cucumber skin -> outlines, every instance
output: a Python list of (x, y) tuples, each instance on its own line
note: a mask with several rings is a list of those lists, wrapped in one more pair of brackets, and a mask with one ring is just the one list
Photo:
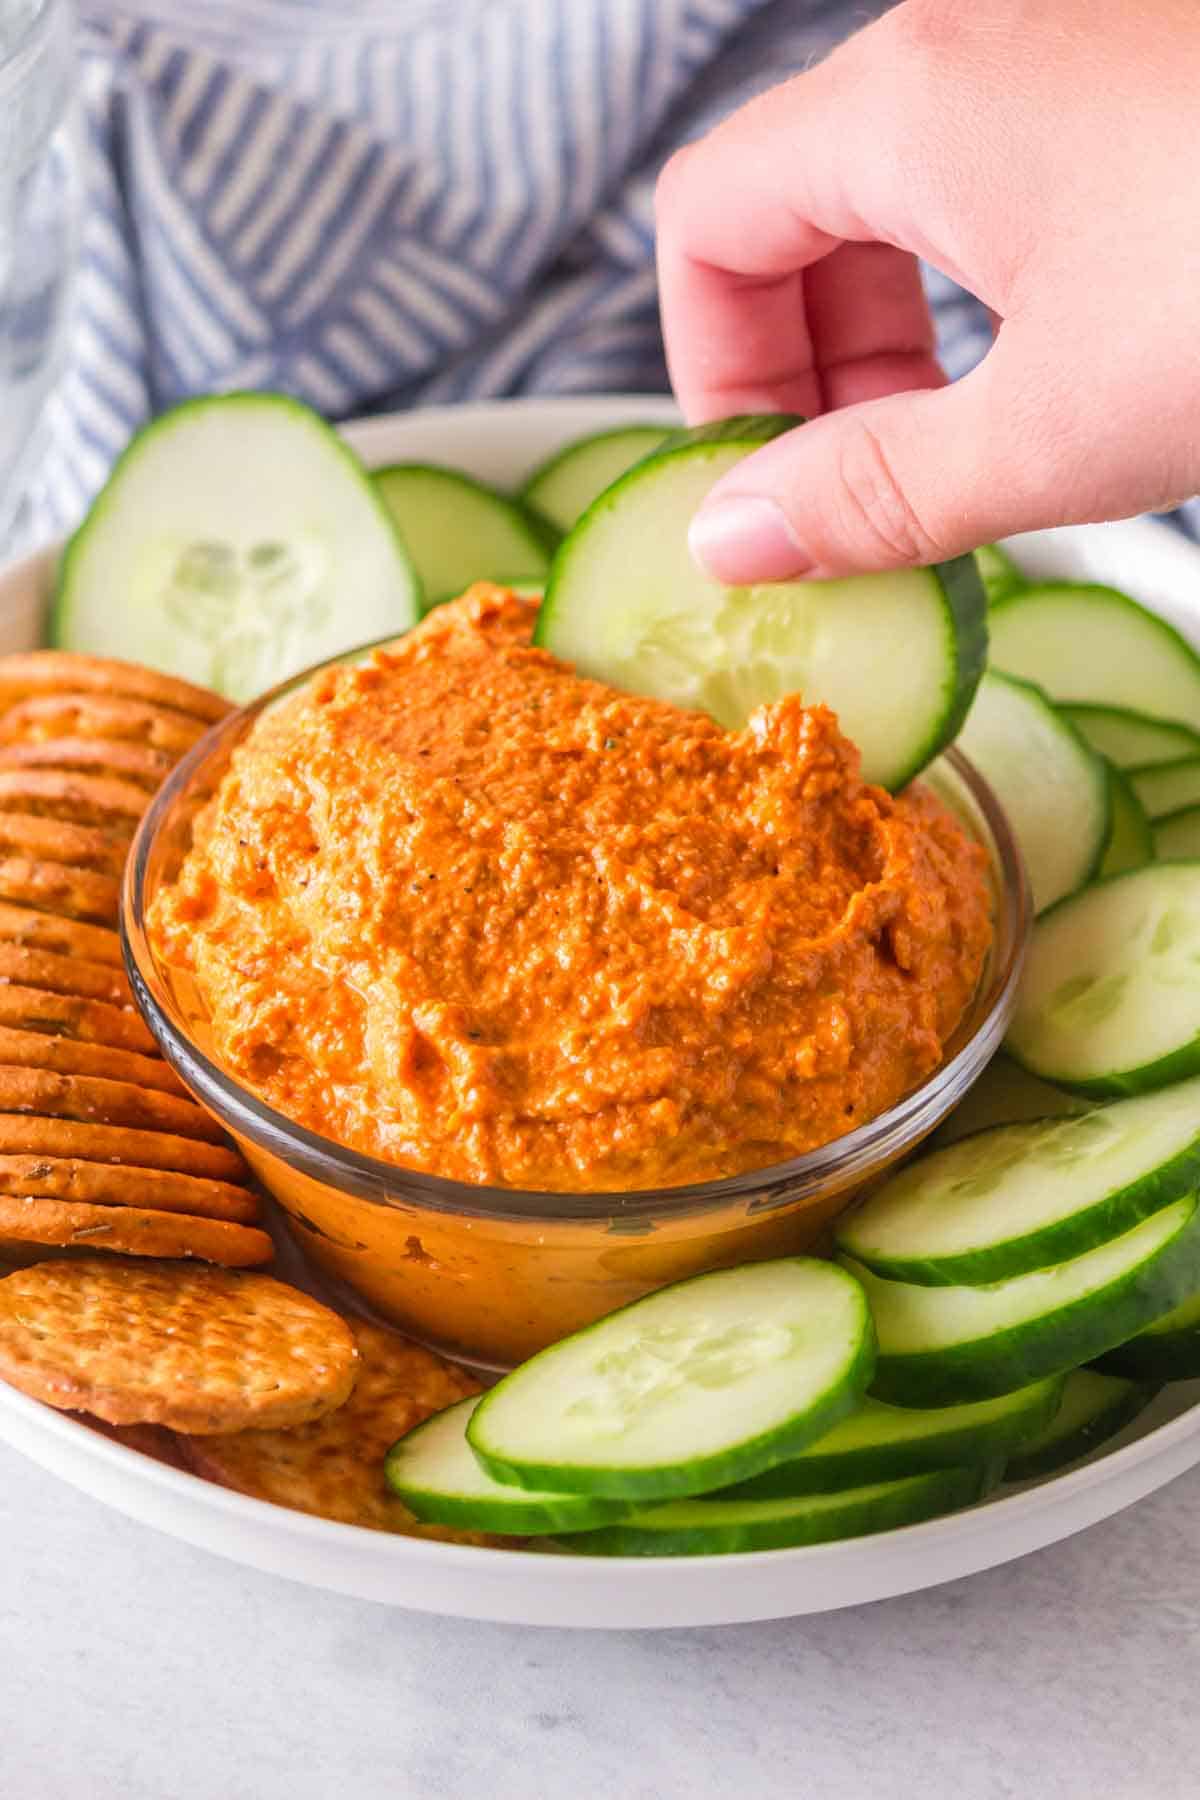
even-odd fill
[(497, 1535), (525, 1538), (563, 1532), (577, 1532), (613, 1523), (629, 1516), (635, 1510), (634, 1503), (583, 1496), (563, 1496), (559, 1506), (549, 1502), (536, 1508), (516, 1502), (507, 1507), (499, 1500), (490, 1500), (482, 1505), (463, 1498), (408, 1489), (393, 1482), (388, 1475), (389, 1486), (418, 1521)]
[(380, 497), (372, 479), (372, 471), (366, 469), (352, 449), (317, 411), (296, 397), (273, 391), (240, 389), (217, 395), (189, 397), (162, 412), (136, 431), (112, 467), (103, 487), (66, 543), (59, 562), (47, 622), (47, 644), (53, 648), (71, 649), (68, 604), (72, 567), (91, 522), (100, 515), (108, 491), (128, 461), (152, 434), (169, 427), (187, 413), (245, 401), (278, 406), (281, 410), (301, 415), (308, 425), (315, 423), (330, 437), (331, 444), (362, 477), (395, 542), (398, 560), (408, 574), (414, 615), (392, 635), (399, 636), (416, 624), (421, 616), (421, 587), (416, 571), (394, 519)]
[(821, 1513), (805, 1520), (802, 1514), (739, 1523), (727, 1518), (707, 1524), (662, 1528), (639, 1526), (637, 1519), (558, 1540), (560, 1546), (579, 1554), (618, 1556), (665, 1556), (725, 1554), (813, 1545), (902, 1528), (975, 1504), (1000, 1482), (1003, 1465), (999, 1460), (966, 1468), (938, 1469), (897, 1482), (894, 1496), (873, 1495), (869, 1504), (856, 1513), (852, 1501), (842, 1513)]
[[(835, 1239), (838, 1250), (882, 1278), (922, 1286), (983, 1286), (1042, 1270), (1070, 1260), (1128, 1232), (1150, 1216), (1200, 1187), (1200, 1120), (1195, 1138), (1182, 1151), (1144, 1176), (1089, 1207), (1020, 1238), (951, 1256), (907, 1259), (869, 1255), (839, 1233)], [(958, 1141), (964, 1142), (1007, 1128), (1000, 1124)]]
[[(899, 792), (960, 733), (987, 665), (988, 647), (987, 601), (981, 576), (971, 553), (928, 567), (941, 590), (947, 633), (955, 646), (953, 688), (943, 696), (943, 709), (932, 737), (916, 752), (911, 765), (890, 782), (890, 791)], [(800, 414), (749, 414), (730, 417), (701, 427), (670, 434), (648, 460), (657, 463), (699, 447), (746, 443), (747, 453), (808, 422)], [(636, 464), (614, 483), (582, 517), (560, 545), (547, 576), (545, 595), (533, 633), (533, 645), (553, 651), (546, 638), (552, 627), (558, 581), (565, 553), (577, 530), (586, 525), (596, 505), (610, 503), (624, 484), (638, 477), (644, 464)]]
[(926, 1353), (879, 1354), (871, 1393), (894, 1406), (933, 1407), (999, 1395), (1094, 1361), (1144, 1330), (1200, 1286), (1200, 1212), (1199, 1208), (1155, 1256), (1109, 1286), (1054, 1312), (991, 1337)]
[[(1132, 1097), (1183, 1081), (1200, 1072), (1200, 1037), (1199, 1033), (1193, 1040), (1151, 1063), (1115, 1073), (1084, 1078), (1061, 1075), (1039, 1066), (1018, 1050), (1010, 1035), (1004, 1042), (1004, 1051), (1027, 1072), (1073, 1093), (1099, 1099)], [(1102, 888), (1145, 875), (1146, 870), (1165, 866), (1151, 863), (1104, 877), (1078, 893), (1066, 896), (1039, 917), (1037, 926), (1047, 921), (1059, 910)], [(1185, 866), (1194, 868), (1200, 888), (1200, 860), (1188, 859), (1168, 866)]]
[(1039, 1448), (1035, 1446), (1010, 1458), (1004, 1476), (1005, 1482), (1018, 1482), (1045, 1477), (1089, 1455), (1103, 1443), (1115, 1436), (1147, 1407), (1161, 1389), (1157, 1385), (1136, 1382), (1128, 1393), (1063, 1438)]
[[(1106, 879), (1121, 874), (1133, 872), (1154, 860), (1154, 845), (1150, 822), (1128, 779), (1127, 774), (1109, 759), (1103, 757), (1110, 785), (1110, 829), (1109, 840), (1097, 871), (1097, 878)], [(1114, 860), (1114, 841), (1119, 826), (1122, 807), (1126, 821), (1132, 820), (1138, 845), (1134, 853), (1137, 860), (1113, 868), (1109, 859)]]
[(537, 498), (537, 491), (564, 461), (577, 455), (580, 450), (600, 442), (644, 432), (647, 438), (657, 435), (658, 441), (636, 460), (640, 462), (657, 453), (665, 439), (674, 434), (671, 426), (636, 423), (590, 434), (582, 439), (575, 439), (551, 454), (535, 467), (516, 491), (515, 498), (553, 532), (556, 546), (565, 534), (553, 519), (543, 512)]
[[(862, 1301), (863, 1330), (857, 1351), (840, 1385), (830, 1390), (798, 1420), (712, 1455), (669, 1466), (628, 1469), (511, 1461), (494, 1455), (480, 1439), (479, 1421), (486, 1423), (488, 1394), (480, 1403), (468, 1426), (467, 1439), (481, 1466), (498, 1482), (514, 1487), (640, 1502), (692, 1497), (746, 1479), (791, 1458), (855, 1410), (870, 1385), (876, 1365), (876, 1336), (865, 1292), (856, 1282)], [(622, 1307), (572, 1336), (578, 1337), (595, 1332), (628, 1307)], [(524, 1370), (555, 1353), (554, 1344), (521, 1366)], [(675, 1289), (711, 1278), (707, 1272), (670, 1285)]]
[(984, 1432), (968, 1426), (925, 1441), (862, 1449), (823, 1457), (813, 1454), (786, 1463), (712, 1496), (723, 1499), (784, 1498), (810, 1496), (952, 1468), (972, 1466), (1002, 1456), (1049, 1425), (1059, 1409), (1066, 1376), (1046, 1382), (1044, 1394), (1027, 1411)]

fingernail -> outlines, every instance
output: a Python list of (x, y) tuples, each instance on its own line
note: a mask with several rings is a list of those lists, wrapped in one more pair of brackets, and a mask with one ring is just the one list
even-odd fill
[(813, 566), (780, 506), (770, 498), (742, 494), (712, 501), (702, 507), (692, 519), (688, 535), (689, 551), (702, 572), (724, 585), (745, 585), (802, 576)]

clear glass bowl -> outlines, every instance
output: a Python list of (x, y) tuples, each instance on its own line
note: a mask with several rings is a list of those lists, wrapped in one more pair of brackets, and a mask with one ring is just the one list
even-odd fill
[(426, 1342), (485, 1367), (507, 1367), (550, 1342), (665, 1283), (715, 1267), (823, 1246), (832, 1221), (860, 1191), (916, 1146), (962, 1099), (1002, 1041), (1014, 1000), (1030, 922), (1029, 896), (1021, 860), (1003, 813), (985, 783), (958, 752), (950, 751), (924, 776), (988, 852), (994, 896), (995, 939), (974, 1000), (934, 1074), (887, 1112), (843, 1137), (784, 1164), (703, 1184), (624, 1193), (536, 1192), (464, 1184), (366, 1156), (296, 1125), (230, 1077), (209, 1054), (204, 1007), (187, 974), (159, 959), (145, 932), (146, 911), (161, 886), (172, 881), (190, 845), (195, 816), (220, 784), (232, 753), (265, 709), (310, 677), (302, 674), (216, 726), (175, 770), (146, 813), (128, 862), (121, 925), (134, 993), (166, 1058), (237, 1141), (250, 1165), (281, 1204), (303, 1253), (328, 1274), (348, 1283), (375, 1311)]

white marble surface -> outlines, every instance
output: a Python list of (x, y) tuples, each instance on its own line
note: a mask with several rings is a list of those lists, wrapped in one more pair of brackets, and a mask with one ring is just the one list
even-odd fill
[(307, 1590), (194, 1551), (112, 1514), (0, 1447), (0, 1795), (9, 1800), (549, 1800), (910, 1800), (1195, 1800), (1200, 1790), (1200, 1470), (1080, 1537), (1004, 1568), (916, 1596), (805, 1620), (716, 1630), (604, 1634), (535, 1631), (424, 1618)]

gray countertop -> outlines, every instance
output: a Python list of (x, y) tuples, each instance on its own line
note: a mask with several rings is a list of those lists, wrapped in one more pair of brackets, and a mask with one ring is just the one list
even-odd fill
[(727, 1800), (909, 1800), (1195, 1800), (1200, 1793), (1200, 1469), (1078, 1538), (992, 1572), (903, 1599), (792, 1622), (660, 1633), (538, 1631), (427, 1618), (321, 1593), (238, 1567), (133, 1524), (0, 1447), (0, 1791), (6, 1800), (536, 1800)]

